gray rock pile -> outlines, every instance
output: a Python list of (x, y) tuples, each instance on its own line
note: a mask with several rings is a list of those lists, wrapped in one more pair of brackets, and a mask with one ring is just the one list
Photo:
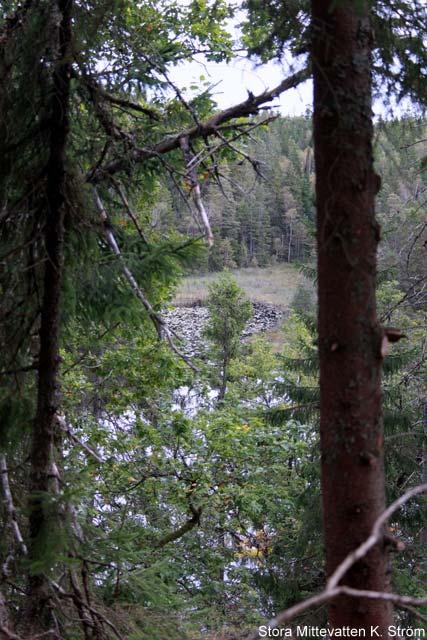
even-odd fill
[[(170, 328), (183, 342), (183, 348), (188, 356), (202, 356), (205, 350), (204, 345), (205, 341), (202, 334), (206, 323), (209, 317), (209, 313), (207, 308), (203, 306), (186, 307), (182, 306), (168, 311), (163, 314)], [(282, 311), (273, 305), (260, 302), (253, 302), (253, 315), (247, 324), (242, 336), (243, 339), (247, 338), (254, 334), (267, 331), (275, 328), (279, 323), (283, 315)]]

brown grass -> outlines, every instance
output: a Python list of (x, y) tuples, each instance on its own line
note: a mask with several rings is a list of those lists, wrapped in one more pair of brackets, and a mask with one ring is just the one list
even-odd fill
[[(249, 268), (230, 271), (235, 278), (239, 286), (244, 290), (251, 301), (270, 303), (284, 310), (288, 309), (298, 285), (303, 281), (303, 277), (294, 266), (287, 264), (281, 264), (266, 268)], [(208, 295), (208, 286), (218, 278), (219, 274), (214, 273), (205, 275), (185, 277), (177, 292), (174, 303), (181, 306), (192, 306), (204, 301)]]

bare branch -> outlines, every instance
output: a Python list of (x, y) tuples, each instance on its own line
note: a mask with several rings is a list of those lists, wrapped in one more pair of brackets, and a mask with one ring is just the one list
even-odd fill
[(198, 370), (188, 357), (177, 348), (174, 342), (172, 332), (164, 319), (161, 315), (155, 312), (151, 304), (140, 287), (132, 273), (125, 263), (120, 249), (109, 222), (107, 213), (96, 188), (97, 187), (93, 187), (96, 205), (101, 217), (104, 226), (104, 230), (107, 241), (114, 254), (116, 255), (121, 264), (123, 272), (135, 295), (140, 301), (147, 312), (154, 325), (160, 339), (165, 338), (170, 347), (193, 371), (197, 372)]
[(367, 554), (369, 550), (379, 542), (383, 536), (383, 527), (393, 513), (405, 504), (412, 498), (427, 491), (427, 484), (423, 484), (412, 488), (392, 503), (379, 517), (374, 524), (371, 533), (365, 542), (363, 542), (360, 546), (347, 556), (341, 564), (337, 568), (328, 580), (326, 588), (329, 590), (335, 588), (346, 573), (356, 562)]
[[(339, 594), (340, 589), (337, 588), (331, 591), (324, 591), (321, 593), (305, 600), (295, 605), (280, 613), (274, 618), (269, 621), (266, 626), (272, 629), (280, 626), (310, 609), (323, 604)], [(260, 638), (258, 631), (251, 636), (250, 636), (249, 640), (257, 640)]]
[(240, 155), (248, 161), (252, 166), (256, 174), (260, 176), (261, 178), (265, 179), (265, 177), (262, 173), (260, 169), (261, 162), (251, 156), (232, 144), (231, 142), (228, 142), (226, 138), (219, 132), (217, 134), (224, 143), (227, 146), (231, 149), (236, 153)]
[[(423, 606), (427, 605), (427, 598), (415, 598), (392, 593), (360, 590), (343, 586), (327, 589), (322, 592), (297, 604), (282, 612), (268, 622), (266, 626), (271, 629), (281, 626), (308, 610), (318, 606), (322, 605), (339, 596), (345, 595), (350, 597), (389, 601), (398, 606), (406, 607), (413, 606)], [(259, 640), (259, 633), (256, 632), (248, 640)]]
[(113, 175), (129, 166), (129, 164), (142, 162), (179, 148), (181, 138), (186, 138), (190, 141), (201, 137), (205, 138), (216, 133), (219, 126), (233, 119), (257, 114), (261, 105), (270, 102), (287, 90), (295, 87), (310, 77), (310, 68), (306, 68), (281, 81), (281, 83), (271, 90), (267, 90), (257, 96), (249, 94), (247, 100), (217, 113), (204, 122), (189, 128), (176, 134), (165, 138), (151, 148), (139, 148), (133, 149), (128, 158), (121, 158), (103, 167), (100, 167), (86, 176), (86, 181), (95, 184), (100, 182), (104, 177)]
[(0, 631), (4, 636), (7, 640), (22, 640), (22, 638), (11, 631), (5, 626), (4, 625), (0, 625)]
[(68, 435), (71, 440), (77, 444), (99, 463), (102, 464), (103, 460), (99, 454), (99, 453), (78, 438), (72, 431), (70, 427), (66, 422), (64, 416), (57, 415), (57, 421), (62, 430)]
[[(419, 494), (427, 492), (427, 483), (412, 488), (391, 504), (380, 516), (375, 522), (370, 535), (358, 548), (348, 555), (329, 578), (324, 591), (301, 602), (283, 611), (267, 623), (268, 628), (275, 628), (283, 625), (311, 608), (322, 605), (339, 596), (344, 596), (388, 601), (398, 606), (407, 607), (413, 606), (418, 607), (427, 605), (427, 598), (417, 598), (393, 593), (354, 589), (344, 585), (338, 586), (339, 581), (343, 578), (346, 572), (359, 560), (367, 554), (370, 549), (384, 537), (383, 527), (389, 518), (394, 513), (411, 499)], [(260, 634), (256, 631), (248, 640), (258, 640)]]
[(213, 147), (209, 147), (201, 150), (198, 154), (193, 156), (190, 166), (195, 167), (203, 163), (207, 158), (211, 157), (213, 158), (215, 153), (225, 147), (229, 147), (235, 152), (241, 155), (253, 165), (253, 160), (239, 149), (235, 147), (232, 143), (243, 137), (248, 138), (250, 132), (258, 128), (275, 120), (277, 116), (273, 115), (256, 122), (248, 123), (248, 127), (246, 129), (242, 130), (236, 127), (237, 132), (233, 137), (226, 138), (220, 134), (222, 127), (219, 127), (214, 134), (223, 141)]
[(89, 630), (93, 628), (96, 623), (93, 623), (90, 618), (88, 613), (82, 604), (84, 602), (84, 598), (77, 579), (76, 573), (74, 569), (70, 569), (69, 574), (70, 582), (74, 596), (73, 600), (76, 606), (83, 629), (85, 639), (89, 640), (90, 636)]
[(137, 217), (134, 213), (131, 208), (128, 200), (123, 188), (121, 184), (116, 181), (113, 176), (110, 177), (111, 181), (121, 200), (138, 233), (141, 238), (146, 245), (148, 244), (148, 241), (138, 222)]
[(214, 240), (207, 212), (204, 206), (201, 195), (200, 185), (197, 176), (196, 165), (193, 161), (193, 156), (190, 149), (188, 137), (182, 137), (180, 141), (180, 146), (182, 150), (187, 168), (187, 175), (190, 185), (195, 205), (205, 228), (208, 245), (212, 246)]
[(181, 91), (170, 79), (166, 71), (163, 69), (162, 73), (166, 80), (168, 84), (172, 87), (176, 94), (176, 95), (185, 108), (191, 115), (193, 119), (197, 126), (200, 126), (200, 122), (197, 115), (196, 111), (192, 107), (189, 102), (185, 99)]
[(355, 589), (345, 586), (341, 586), (337, 588), (339, 592), (338, 595), (346, 595), (352, 597), (388, 601), (398, 605), (410, 605), (418, 607), (427, 605), (427, 598), (418, 598), (387, 592), (380, 592)]
[(4, 454), (0, 454), (0, 468), (1, 484), (7, 512), (9, 519), (9, 523), (16, 541), (21, 552), (25, 556), (29, 553), (20, 530), (16, 515), (16, 511), (13, 500), (12, 494), (10, 488), (6, 458)]
[(2, 592), (0, 590), (0, 631), (2, 627), (3, 626), (7, 625), (9, 618), (9, 614), (6, 601), (4, 597)]
[(152, 109), (145, 107), (134, 102), (129, 100), (118, 98), (112, 95), (101, 89), (100, 93), (101, 97), (115, 105), (119, 106), (125, 109), (130, 109), (141, 113), (145, 115), (154, 120), (158, 121), (160, 118), (159, 114)]
[[(111, 629), (116, 636), (120, 640), (125, 640), (114, 624), (103, 614), (99, 611), (95, 609), (83, 600), (79, 600), (80, 605), (85, 608), (98, 618)], [(71, 594), (66, 592), (59, 584), (54, 581), (51, 581), (51, 584), (55, 589), (61, 597), (72, 599), (75, 603), (78, 596), (76, 593)]]

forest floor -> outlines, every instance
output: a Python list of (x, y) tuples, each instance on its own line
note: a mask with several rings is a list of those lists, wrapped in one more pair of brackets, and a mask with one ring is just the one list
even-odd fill
[[(295, 266), (288, 264), (281, 264), (265, 268), (251, 268), (231, 270), (231, 273), (252, 302), (270, 305), (278, 309), (282, 318), (276, 326), (263, 332), (275, 351), (279, 352), (283, 349), (284, 337), (282, 326), (298, 286), (303, 282), (304, 277)], [(218, 273), (209, 273), (211, 274), (189, 276), (183, 279), (173, 302), (178, 307), (193, 307), (202, 306), (208, 297), (208, 286), (222, 275)]]

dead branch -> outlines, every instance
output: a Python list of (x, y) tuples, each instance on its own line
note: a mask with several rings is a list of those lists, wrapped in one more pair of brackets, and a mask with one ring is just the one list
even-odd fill
[[(301, 602), (283, 611), (265, 625), (272, 629), (283, 625), (311, 608), (322, 605), (339, 596), (380, 600), (391, 602), (397, 606), (408, 607), (418, 607), (427, 605), (427, 598), (417, 598), (393, 593), (354, 589), (344, 585), (338, 586), (340, 581), (351, 567), (359, 560), (367, 554), (369, 550), (384, 538), (384, 526), (390, 517), (394, 513), (411, 499), (419, 494), (427, 492), (427, 483), (412, 488), (391, 504), (377, 519), (374, 524), (370, 535), (359, 547), (349, 554), (333, 573), (327, 582), (324, 591)], [(259, 633), (255, 632), (248, 640), (259, 640)]]
[(0, 625), (0, 631), (7, 640), (22, 640), (22, 638), (11, 631), (5, 626), (4, 625)]
[[(241, 130), (236, 127), (237, 132), (234, 136), (227, 138), (221, 134), (222, 127), (217, 128), (215, 135), (223, 141), (213, 147), (202, 149), (198, 154), (193, 156), (190, 166), (195, 167), (203, 163), (207, 158), (211, 157), (213, 158), (215, 153), (225, 147), (231, 148), (234, 152), (239, 154), (251, 163), (256, 173), (260, 173), (255, 168), (255, 164), (261, 164), (233, 145), (232, 143), (243, 137), (250, 137), (250, 132), (277, 119), (277, 115), (273, 115), (259, 121), (248, 123), (248, 128)], [(261, 175), (260, 177), (265, 178)]]
[(257, 114), (261, 105), (272, 101), (285, 91), (295, 87), (310, 77), (310, 68), (305, 68), (284, 80), (272, 90), (267, 90), (257, 96), (250, 93), (245, 101), (217, 113), (206, 120), (174, 135), (165, 138), (151, 148), (134, 148), (128, 157), (116, 160), (103, 167), (98, 167), (97, 171), (91, 171), (86, 177), (86, 181), (96, 185), (103, 179), (127, 168), (130, 164), (143, 162), (151, 158), (155, 158), (162, 154), (178, 149), (182, 138), (186, 138), (190, 141), (200, 137), (205, 138), (216, 133), (219, 126), (233, 119)]
[(337, 588), (339, 592), (338, 595), (346, 595), (351, 597), (360, 598), (389, 601), (396, 605), (411, 606), (421, 607), (427, 605), (427, 598), (418, 598), (387, 592), (380, 592), (355, 589), (345, 586), (341, 586)]
[(6, 601), (4, 597), (2, 592), (0, 590), (0, 629), (1, 631), (1, 627), (7, 625), (8, 623), (9, 618), (9, 614)]
[[(187, 196), (181, 187), (175, 175), (176, 174), (181, 175), (185, 178), (185, 174), (182, 174), (173, 167), (168, 164), (163, 156), (159, 156), (159, 160), (165, 168), (184, 204), (194, 218), (193, 210), (190, 204)], [(197, 224), (202, 238), (203, 236), (203, 230), (200, 224), (199, 219), (195, 219)]]
[(68, 435), (71, 440), (77, 444), (99, 463), (102, 465), (103, 461), (99, 453), (78, 438), (72, 431), (70, 427), (66, 422), (64, 416), (57, 415), (57, 421), (62, 430)]
[(82, 604), (84, 598), (79, 585), (76, 574), (74, 569), (70, 569), (69, 574), (70, 583), (74, 597), (73, 599), (78, 612), (78, 613), (83, 629), (85, 640), (90, 640), (90, 630), (96, 625), (90, 618), (88, 613), (85, 609)]
[(163, 69), (162, 73), (166, 80), (168, 84), (172, 87), (175, 92), (177, 97), (184, 107), (190, 114), (195, 122), (196, 126), (200, 126), (200, 120), (199, 120), (196, 112), (191, 105), (184, 97), (182, 93), (178, 87), (170, 79), (166, 71)]
[(206, 232), (207, 241), (209, 246), (212, 246), (214, 241), (213, 235), (210, 224), (208, 215), (202, 200), (200, 186), (197, 175), (196, 165), (193, 161), (193, 155), (190, 149), (188, 137), (182, 137), (180, 140), (180, 144), (184, 157), (187, 169), (187, 177), (189, 181), (194, 203), (202, 221)]
[[(125, 640), (124, 635), (123, 637), (117, 628), (104, 614), (99, 611), (95, 609), (84, 601), (79, 599), (79, 604), (86, 609), (100, 620), (110, 628), (119, 640)], [(60, 597), (70, 599), (75, 602), (78, 597), (76, 593), (71, 594), (67, 592), (55, 581), (51, 581), (51, 584), (58, 593)]]
[(132, 134), (124, 130), (116, 123), (108, 106), (100, 97), (99, 93), (92, 85), (88, 84), (88, 90), (94, 109), (95, 114), (100, 124), (104, 130), (108, 138), (122, 142), (123, 142), (131, 147), (134, 147)]
[(141, 105), (130, 100), (126, 99), (119, 98), (111, 94), (104, 90), (100, 84), (98, 83), (96, 87), (96, 91), (98, 92), (100, 97), (114, 105), (119, 106), (125, 109), (125, 110), (129, 109), (143, 114), (156, 121), (160, 120), (159, 114), (153, 109), (148, 108)]
[(16, 510), (14, 504), (13, 497), (10, 488), (6, 458), (4, 454), (0, 454), (0, 468), (1, 484), (10, 526), (14, 536), (22, 555), (26, 556), (28, 553), (27, 547), (22, 536), (16, 515)]
[[(360, 590), (343, 586), (327, 589), (319, 594), (305, 600), (282, 612), (268, 622), (266, 626), (271, 629), (279, 627), (295, 618), (306, 611), (315, 607), (322, 605), (339, 596), (345, 595), (350, 597), (389, 601), (398, 606), (406, 607), (413, 606), (418, 607), (427, 605), (427, 598), (415, 598), (392, 593)], [(249, 640), (259, 640), (259, 633), (257, 632), (250, 637)]]
[(346, 573), (356, 562), (366, 555), (371, 548), (381, 541), (384, 535), (383, 528), (385, 524), (393, 513), (399, 509), (411, 499), (416, 496), (427, 491), (427, 484), (423, 484), (412, 488), (392, 503), (379, 517), (374, 524), (371, 533), (365, 542), (363, 542), (360, 546), (347, 556), (344, 560), (336, 569), (328, 580), (326, 588), (331, 589), (335, 588)]
[(121, 184), (116, 181), (112, 175), (110, 179), (122, 202), (138, 233), (140, 237), (147, 246), (148, 241), (138, 222), (137, 217), (131, 208), (128, 200), (123, 188)]
[(226, 138), (219, 132), (217, 132), (218, 137), (225, 143), (223, 144), (227, 146), (231, 149), (236, 153), (241, 156), (249, 162), (252, 166), (256, 174), (260, 176), (261, 178), (265, 179), (265, 177), (262, 173), (260, 169), (261, 161), (257, 160), (251, 156), (235, 146), (230, 142), (228, 142)]
[(104, 206), (96, 188), (97, 187), (93, 187), (96, 205), (104, 227), (105, 236), (110, 247), (120, 262), (123, 272), (135, 295), (140, 301), (147, 312), (149, 317), (153, 323), (160, 339), (165, 338), (171, 349), (194, 371), (198, 373), (198, 370), (189, 358), (177, 348), (174, 342), (172, 332), (163, 317), (159, 314), (155, 312), (151, 304), (140, 287), (132, 273), (125, 263), (120, 249), (109, 222), (108, 216)]

